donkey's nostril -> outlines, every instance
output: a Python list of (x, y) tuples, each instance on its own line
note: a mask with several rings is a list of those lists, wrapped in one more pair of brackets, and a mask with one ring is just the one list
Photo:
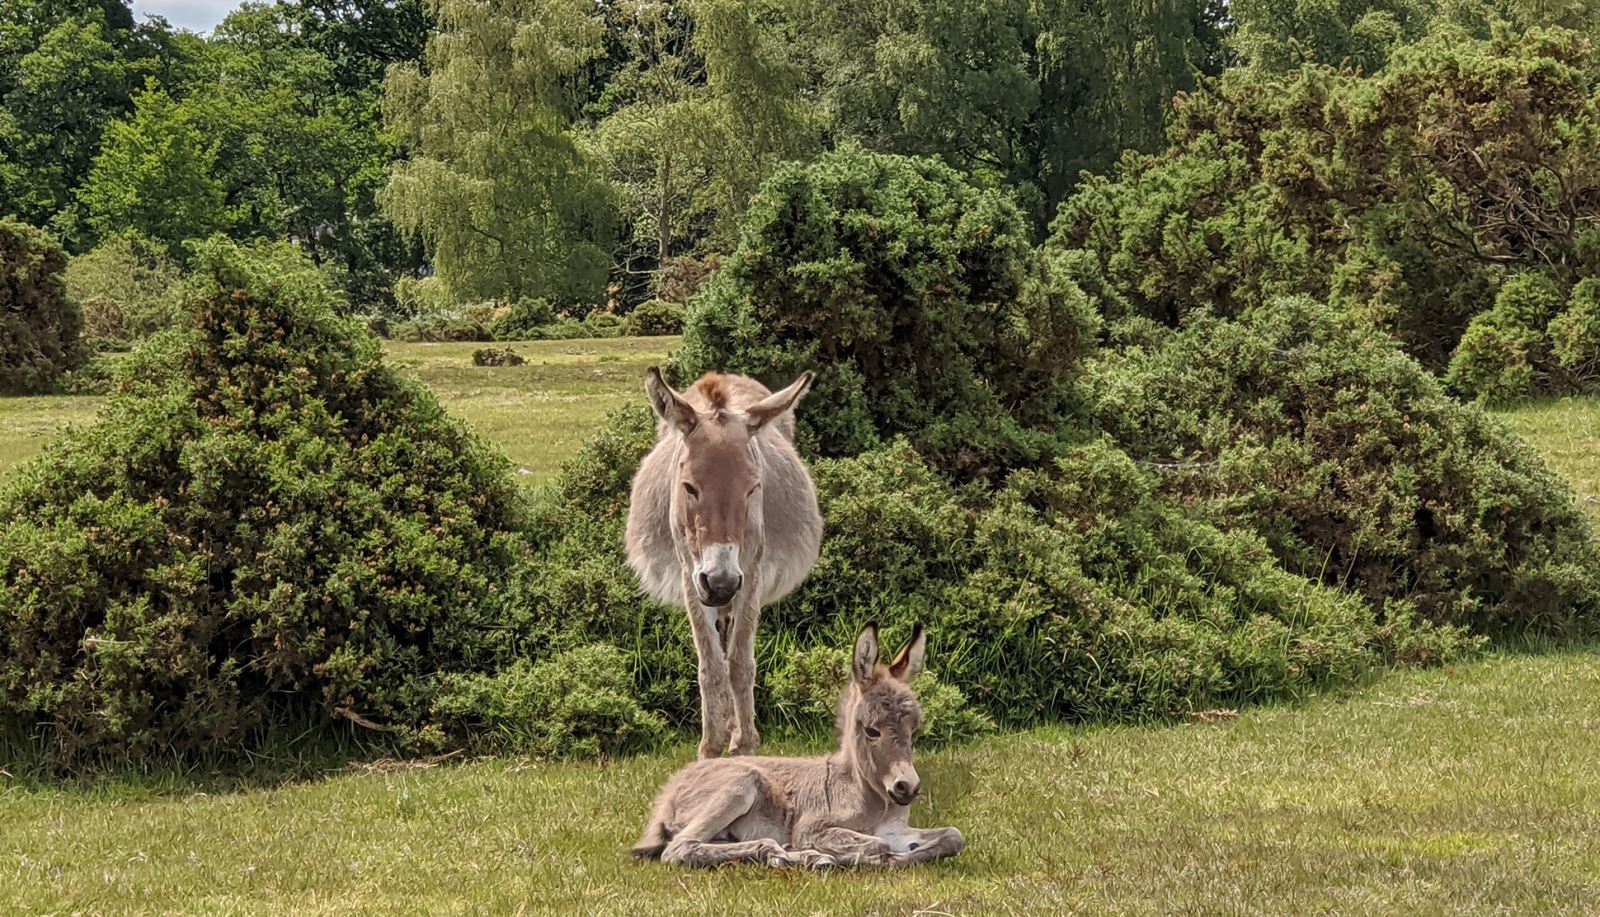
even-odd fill
[(703, 597), (708, 597), (712, 595), (712, 589), (708, 575), (704, 572), (697, 573), (697, 585)]
[(895, 783), (892, 790), (894, 796), (901, 798), (907, 796), (910, 792), (910, 786), (902, 780)]

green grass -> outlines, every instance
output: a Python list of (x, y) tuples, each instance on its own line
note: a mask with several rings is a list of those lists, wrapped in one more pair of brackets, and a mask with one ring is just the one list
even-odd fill
[[(0, 760), (0, 912), (343, 913), (1029, 913), (1586, 912), (1600, 894), (1600, 647), (1532, 655), (1497, 655), (1461, 668), (1391, 675), (1376, 686), (1290, 708), (1258, 708), (1210, 725), (1037, 730), (929, 753), (918, 758), (931, 797), (917, 808), (918, 823), (955, 823), (968, 835), (969, 849), (953, 862), (911, 871), (814, 875), (743, 868), (695, 874), (626, 857), (656, 787), (692, 753), (688, 746), (605, 765), (489, 760), (436, 766), (354, 767), (268, 785), (170, 775), (65, 785), (36, 783)], [(472, 368), (472, 344), (392, 344), (389, 357), (509, 455), (529, 484), (546, 479), (613, 405), (637, 396), (644, 368), (665, 357), (675, 339), (514, 344), (531, 363), (515, 368)], [(1572, 485), (1600, 521), (1600, 399), (1565, 399), (1500, 412)], [(92, 420), (99, 398), (0, 399), (0, 474), (35, 455), (61, 426)]]
[(528, 362), (516, 367), (474, 367), (470, 358), (474, 350), (487, 345), (451, 343), (390, 343), (385, 346), (389, 360), (433, 388), (448, 411), (463, 419), (505, 453), (526, 485), (538, 484), (554, 474), (561, 462), (572, 456), (609, 411), (629, 399), (643, 400), (643, 380), (647, 367), (661, 362), (678, 343), (678, 338), (620, 338), (593, 340), (521, 342), (508, 345)]
[(1258, 708), (1210, 725), (1027, 732), (919, 756), (931, 798), (916, 809), (919, 823), (954, 823), (966, 832), (969, 848), (952, 862), (910, 871), (812, 875), (741, 867), (708, 874), (628, 861), (627, 852), (660, 782), (692, 753), (688, 747), (605, 765), (539, 764), (502, 760), (378, 772), (349, 771), (317, 781), (235, 792), (152, 795), (115, 783), (88, 790), (13, 787), (0, 794), (0, 909), (43, 912), (292, 913), (916, 913), (1304, 913), (1327, 912), (1460, 913), (1586, 911), (1600, 893), (1600, 649), (1495, 657), (1454, 669), (1400, 674), (1370, 688), (1292, 708)]
[[(678, 337), (518, 342), (509, 345), (529, 362), (517, 367), (473, 367), (472, 351), (487, 345), (472, 343), (386, 343), (388, 361), (431, 387), (448, 410), (465, 420), (510, 458), (521, 482), (531, 487), (550, 478), (612, 408), (631, 398), (643, 401), (642, 384), (647, 367), (662, 362), (679, 341)], [(0, 398), (0, 476), (15, 469), (36, 456), (68, 424), (90, 424), (106, 399), (94, 397), (45, 396), (24, 398)]]
[(1514, 430), (1535, 446), (1553, 470), (1565, 477), (1572, 485), (1580, 503), (1596, 523), (1600, 523), (1600, 398), (1569, 397), (1536, 401), (1496, 413)]
[(91, 423), (105, 399), (85, 396), (38, 396), (0, 398), (0, 476), (34, 459), (67, 425), (82, 425)]

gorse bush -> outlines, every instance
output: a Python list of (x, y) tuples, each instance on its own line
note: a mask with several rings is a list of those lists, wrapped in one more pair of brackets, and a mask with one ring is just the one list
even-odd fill
[(59, 245), (45, 233), (8, 219), (0, 219), (0, 391), (37, 392), (55, 386), (62, 374), (76, 367), (83, 359), (79, 342), (82, 316), (76, 304), (69, 299), (63, 277), (67, 259)]
[(799, 419), (803, 438), (825, 456), (851, 455), (904, 433), (943, 466), (970, 477), (988, 476), (1041, 459), (1058, 443), (1063, 402), (1076, 361), (1095, 342), (1096, 307), (1074, 282), (1066, 262), (1036, 257), (1029, 244), (1030, 226), (1006, 193), (976, 188), (952, 169), (935, 162), (848, 149), (824, 155), (807, 167), (787, 167), (765, 184), (744, 221), (741, 243), (695, 301), (687, 317), (684, 348), (676, 357), (681, 382), (711, 370), (739, 372), (772, 382), (813, 369), (818, 375)]
[(1572, 289), (1569, 307), (1557, 285), (1542, 273), (1524, 273), (1510, 279), (1500, 290), (1491, 309), (1474, 316), (1452, 357), (1446, 377), (1451, 387), (1469, 397), (1475, 395), (1488, 402), (1507, 402), (1542, 392), (1566, 392), (1582, 390), (1600, 380), (1600, 278), (1587, 278)]
[(469, 741), (483, 751), (515, 751), (553, 758), (612, 756), (646, 746), (663, 734), (663, 720), (641, 709), (634, 697), (627, 661), (614, 646), (591, 644), (560, 652), (542, 662), (519, 660), (492, 674), (454, 674), (443, 677), (434, 712), (448, 720), (474, 724)]
[[(1215, 528), (1161, 498), (1154, 478), (1109, 444), (1074, 447), (1040, 470), (1019, 472), (1003, 490), (953, 484), (902, 440), (849, 458), (817, 460), (812, 466), (828, 528), (815, 571), (794, 595), (764, 612), (758, 651), (758, 716), (812, 733), (831, 721), (840, 651), (867, 619), (901, 630), (923, 621), (932, 634), (939, 733), (948, 739), (1048, 719), (1131, 719), (1174, 715), (1220, 703), (1292, 697), (1387, 662), (1432, 663), (1468, 652), (1475, 643), (1461, 628), (1432, 625), (1396, 602), (1381, 620), (1361, 597), (1283, 570), (1261, 538)], [(535, 514), (532, 562), (510, 581), (510, 603), (537, 624), (529, 643), (550, 654), (597, 642), (619, 646), (631, 662), (635, 693), (645, 708), (682, 727), (696, 721), (695, 656), (681, 609), (666, 609), (641, 595), (621, 553), (630, 475), (655, 435), (648, 411), (633, 406), (619, 414), (561, 474)]]
[[(1180, 332), (1102, 355), (1086, 378), (1097, 423), (1133, 455), (1174, 468), (1163, 480), (1164, 492), (1227, 529), (1259, 533), (1286, 567), (1354, 591), (1378, 609), (1403, 600), (1431, 621), (1467, 624), (1484, 633), (1592, 627), (1600, 597), (1600, 549), (1569, 488), (1526, 446), (1482, 413), (1448, 398), (1437, 380), (1360, 320), (1302, 299), (1277, 300), (1237, 322), (1197, 316)], [(1495, 308), (1541, 310), (1550, 302), (1532, 288), (1507, 297)]]
[(682, 333), (685, 319), (686, 309), (677, 303), (657, 299), (643, 302), (624, 318), (623, 333), (630, 336), (655, 336), (676, 335)]
[[(1489, 309), (1502, 285), (1521, 272), (1538, 272), (1566, 299), (1574, 285), (1600, 268), (1600, 94), (1600, 65), (1593, 42), (1573, 31), (1539, 31), (1481, 40), (1441, 36), (1401, 51), (1373, 76), (1311, 65), (1280, 75), (1254, 70), (1231, 71), (1211, 90), (1179, 99), (1171, 126), (1169, 149), (1156, 155), (1126, 157), (1114, 176), (1089, 179), (1062, 208), (1053, 228), (1053, 246), (1090, 253), (1124, 307), (1172, 326), (1196, 309), (1234, 317), (1288, 293), (1324, 300), (1394, 334), (1409, 352), (1434, 372), (1444, 372), (1474, 316)], [(1461, 384), (1516, 384), (1519, 344), (1501, 322), (1491, 319), (1467, 351), (1480, 367), (1458, 373)], [(1581, 382), (1581, 375), (1539, 374), (1534, 382)], [(1488, 365), (1511, 360), (1506, 379)]]
[(96, 343), (126, 344), (172, 326), (178, 321), (181, 310), (183, 272), (161, 244), (129, 236), (114, 236), (88, 252), (69, 260), (64, 279), (69, 295), (80, 304), (83, 314), (83, 335)]
[(70, 434), (5, 487), (0, 511), (0, 711), (44, 733), (57, 759), (241, 747), (256, 729), (307, 715), (344, 715), (386, 725), (410, 742), (443, 741), (454, 727), (447, 707), (435, 707), (441, 673), (493, 671), (516, 643), (512, 627), (496, 603), (496, 592), (521, 553), (519, 496), (502, 460), (445, 413), (430, 393), (383, 366), (376, 341), (334, 311), (338, 299), (314, 271), (282, 273), (277, 255), (217, 242), (196, 251), (199, 284), (186, 326), (159, 335), (132, 357), (97, 425)]

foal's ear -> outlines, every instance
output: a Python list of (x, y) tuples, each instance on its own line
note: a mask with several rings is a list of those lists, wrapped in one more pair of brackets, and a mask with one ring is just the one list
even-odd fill
[(915, 626), (911, 639), (890, 664), (889, 669), (892, 676), (903, 682), (908, 683), (915, 679), (923, 669), (926, 646), (926, 636), (923, 625), (919, 623)]
[(666, 383), (659, 367), (652, 366), (648, 371), (645, 383), (645, 390), (652, 409), (657, 416), (672, 425), (682, 433), (687, 434), (695, 428), (699, 421), (698, 415), (694, 408)]
[(769, 422), (793, 408), (809, 389), (814, 377), (814, 372), (806, 371), (795, 381), (785, 388), (770, 395), (746, 409), (749, 429), (752, 434), (756, 432)]
[(861, 632), (856, 642), (852, 658), (852, 678), (859, 683), (866, 683), (872, 679), (879, 657), (879, 646), (876, 623), (869, 623)]

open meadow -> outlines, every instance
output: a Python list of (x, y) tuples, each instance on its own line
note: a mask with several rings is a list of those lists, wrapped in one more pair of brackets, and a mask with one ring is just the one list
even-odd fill
[[(1463, 666), (1398, 673), (1300, 705), (1217, 712), (1185, 724), (1085, 729), (1054, 727), (992, 737), (919, 755), (928, 790), (915, 819), (962, 828), (969, 848), (957, 859), (907, 872), (804, 874), (745, 868), (693, 873), (627, 857), (656, 787), (694, 752), (687, 743), (604, 763), (551, 763), (509, 758), (341, 765), (301, 778), (242, 779), (197, 771), (56, 784), (0, 770), (0, 910), (21, 913), (873, 913), (1585, 913), (1600, 900), (1600, 650), (1579, 647), (1530, 652), (1494, 651)], [(637, 396), (640, 375), (677, 344), (669, 338), (515, 344), (530, 363), (516, 368), (473, 368), (470, 345), (389, 345), (389, 359), (436, 389), (445, 405), (506, 451), (529, 484), (547, 479), (611, 407)], [(1600, 401), (1573, 399), (1532, 404), (1504, 416), (1571, 480), (1591, 514), (1600, 508)], [(64, 423), (90, 421), (96, 399), (31, 398), (0, 401), (0, 450), (10, 474)], [(814, 751), (790, 740), (767, 750)], [(936, 633), (929, 666), (939, 665)]]

